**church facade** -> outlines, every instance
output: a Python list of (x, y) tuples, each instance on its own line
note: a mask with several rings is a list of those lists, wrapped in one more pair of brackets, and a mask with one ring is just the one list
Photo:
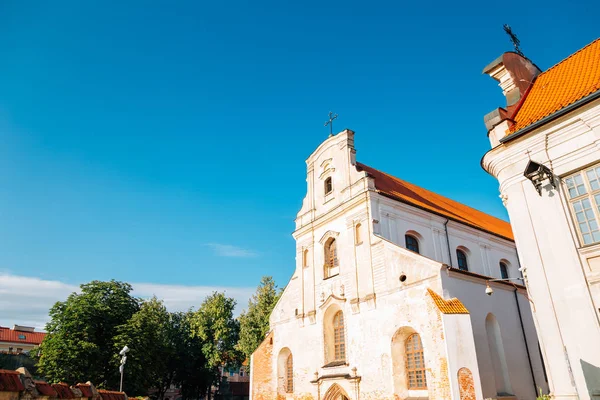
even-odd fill
[(547, 390), (546, 377), (525, 287), (519, 284), (521, 273), (511, 229), (508, 223), (357, 162), (353, 131), (345, 130), (323, 142), (307, 160), (307, 193), (296, 219), (296, 269), (270, 317), (270, 332), (251, 358), (250, 392), (253, 400), (287, 399), (326, 400), (431, 399), (482, 400), (486, 398), (535, 399), (537, 388)]

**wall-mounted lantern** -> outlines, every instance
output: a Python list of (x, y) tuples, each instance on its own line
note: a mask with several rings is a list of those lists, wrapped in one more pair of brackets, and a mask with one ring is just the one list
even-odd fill
[(553, 173), (549, 168), (532, 160), (530, 160), (524, 172), (524, 176), (532, 182), (537, 192), (541, 196), (541, 191), (543, 182), (547, 179), (549, 180), (551, 185), (555, 189), (557, 188)]

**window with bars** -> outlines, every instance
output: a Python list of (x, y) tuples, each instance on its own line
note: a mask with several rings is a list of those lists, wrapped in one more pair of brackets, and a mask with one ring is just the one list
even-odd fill
[(458, 264), (459, 269), (464, 271), (468, 271), (468, 265), (466, 252), (460, 249), (456, 249)]
[(600, 229), (599, 225), (600, 217), (600, 165), (596, 165), (568, 177), (564, 179), (567, 190), (571, 211), (574, 217), (574, 221), (581, 241), (585, 245), (600, 243)]
[(337, 244), (335, 239), (331, 238), (326, 242), (325, 249), (325, 278), (327, 278), (339, 274), (339, 263), (337, 255)]
[(427, 389), (425, 366), (423, 348), (419, 334), (415, 333), (407, 338), (405, 343), (406, 365), (408, 389), (418, 390), (421, 389)]
[(509, 278), (508, 271), (508, 267), (506, 263), (505, 262), (501, 262), (499, 263), (501, 275), (502, 280), (503, 279), (507, 279)]
[(286, 393), (293, 393), (294, 388), (293, 375), (293, 361), (292, 354), (289, 354), (289, 355), (286, 360)]
[(410, 235), (405, 235), (405, 240), (406, 248), (414, 252), (419, 253), (419, 245), (418, 241), (414, 236)]
[(335, 361), (345, 361), (345, 338), (344, 317), (342, 311), (338, 311), (334, 316), (333, 320), (334, 340), (334, 355)]

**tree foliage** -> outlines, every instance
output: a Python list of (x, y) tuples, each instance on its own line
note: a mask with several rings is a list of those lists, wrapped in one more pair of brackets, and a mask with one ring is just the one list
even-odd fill
[(206, 360), (206, 365), (207, 369), (212, 375), (212, 382), (216, 384), (219, 379), (218, 368), (230, 365), (239, 365), (244, 355), (235, 348), (239, 337), (239, 321), (233, 318), (233, 313), (236, 303), (234, 299), (226, 297), (223, 293), (215, 292), (206, 298), (198, 310), (191, 316), (192, 331), (195, 337), (199, 338), (202, 342), (202, 352)]
[(172, 327), (171, 315), (166, 309), (163, 302), (154, 297), (149, 300), (142, 302), (140, 309), (131, 318), (129, 322), (118, 327), (112, 348), (113, 364), (119, 365), (120, 359), (119, 352), (124, 346), (128, 346), (130, 350), (127, 357), (123, 390), (130, 395), (147, 395), (149, 387), (156, 388), (160, 399), (173, 380), (173, 373), (170, 369), (169, 361), (175, 357), (175, 342), (174, 331)]
[(269, 330), (269, 317), (281, 294), (274, 282), (273, 278), (265, 275), (262, 279), (255, 293), (249, 301), (247, 310), (240, 315), (240, 336), (237, 347), (245, 356), (247, 360), (260, 344)]
[(118, 388), (118, 364), (114, 357), (114, 339), (120, 326), (128, 322), (140, 307), (139, 300), (131, 296), (132, 288), (129, 284), (112, 280), (108, 282), (94, 281), (80, 286), (82, 292), (70, 294), (65, 302), (57, 302), (50, 310), (51, 321), (46, 326), (47, 335), (40, 347), (41, 356), (38, 361), (38, 371), (51, 382), (84, 382), (91, 379), (101, 387)]

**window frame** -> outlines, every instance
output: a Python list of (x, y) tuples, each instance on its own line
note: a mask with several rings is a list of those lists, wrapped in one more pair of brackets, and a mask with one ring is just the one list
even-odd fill
[(333, 191), (333, 183), (331, 175), (324, 180), (324, 195), (326, 196), (330, 195)]
[[(420, 252), (420, 246), (419, 241), (417, 237), (411, 234), (405, 234), (405, 248), (418, 254), (422, 254)], [(409, 237), (412, 241), (413, 239), (416, 246), (416, 251), (410, 248), (409, 245)]]
[[(337, 242), (335, 238), (330, 238), (325, 242), (324, 251), (324, 256), (325, 260), (324, 267), (324, 279), (327, 279), (337, 275), (339, 275), (339, 259), (338, 255)], [(333, 253), (332, 250), (332, 245), (333, 247)]]
[[(584, 247), (600, 245), (600, 163), (596, 163), (566, 176), (561, 179), (564, 189), (565, 196), (570, 213), (571, 220), (578, 237), (580, 246)], [(589, 210), (584, 208), (583, 201), (588, 199), (593, 219), (588, 219), (587, 210)], [(581, 226), (584, 222), (589, 230), (587, 233), (582, 232)], [(577, 213), (583, 213), (585, 221), (578, 221)], [(592, 241), (589, 243), (584, 242), (586, 233), (590, 235)], [(596, 179), (590, 179), (588, 172), (592, 172), (596, 175)], [(577, 212), (575, 203), (581, 204), (582, 210)], [(577, 184), (576, 180), (577, 175), (581, 177), (583, 183)], [(596, 181), (598, 186), (597, 190), (593, 188), (591, 181)], [(590, 222), (595, 223), (596, 229), (592, 230), (590, 226)], [(579, 192), (580, 185), (586, 190), (583, 194)], [(572, 190), (577, 193), (571, 198)], [(598, 239), (594, 239), (594, 234), (598, 235)], [(572, 181), (573, 186), (569, 186)]]
[[(456, 252), (458, 269), (464, 271), (469, 271), (468, 262), (468, 256), (466, 251), (460, 248), (456, 248)], [(461, 254), (462, 256), (463, 261), (464, 259), (464, 266), (465, 267), (461, 266)]]
[[(406, 373), (406, 384), (408, 390), (427, 390), (426, 368), (425, 365), (424, 351), (421, 338), (419, 334), (415, 332), (409, 335), (404, 342)], [(419, 386), (416, 384), (418, 375), (422, 375), (423, 386)], [(413, 373), (414, 378), (415, 386), (411, 386), (411, 373)], [(420, 359), (421, 365), (418, 367), (414, 366)], [(411, 360), (412, 362), (414, 367), (410, 368)], [(409, 344), (413, 347), (409, 349)], [(416, 337), (417, 342), (413, 341)], [(414, 347), (418, 344), (418, 348)]]
[(343, 311), (339, 310), (334, 314), (332, 322), (333, 330), (333, 348), (334, 352), (333, 357), (333, 361), (346, 361), (346, 352), (345, 329), (345, 323)]
[(499, 263), (500, 273), (501, 279), (509, 279), (510, 277), (508, 273), (508, 263), (504, 261), (500, 261)]

